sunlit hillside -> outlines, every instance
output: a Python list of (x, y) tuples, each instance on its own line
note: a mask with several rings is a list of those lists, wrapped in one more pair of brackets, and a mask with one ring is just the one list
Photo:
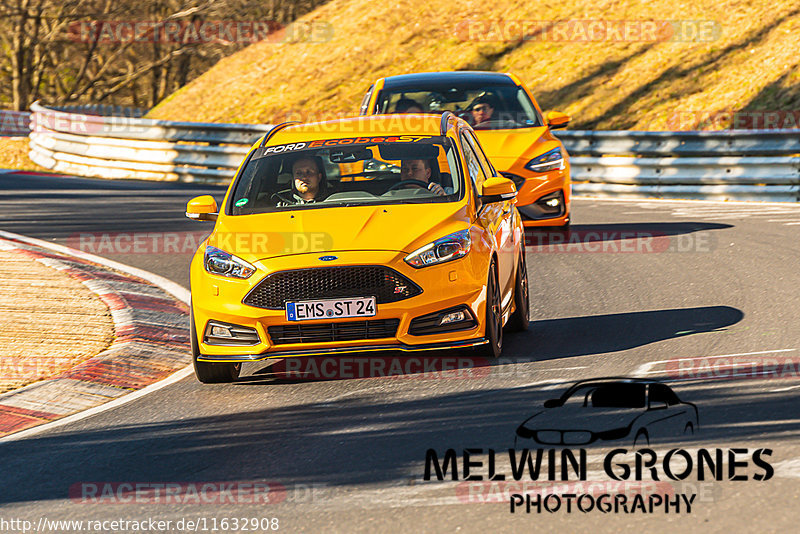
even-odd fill
[[(287, 117), (309, 119), (355, 112), (369, 83), (376, 77), (418, 71), (478, 69), (515, 72), (530, 86), (545, 110), (557, 109), (573, 115), (572, 129), (670, 129), (719, 126), (724, 111), (800, 110), (800, 56), (797, 37), (800, 33), (800, 5), (795, 1), (750, 2), (738, 0), (577, 0), (532, 2), (515, 0), (449, 2), (444, 0), (401, 0), (387, 4), (365, 0), (334, 0), (307, 15), (303, 20), (334, 31), (296, 39), (301, 42), (257, 43), (224, 60), (155, 108), (148, 116), (163, 119), (263, 123), (278, 121)], [(631, 23), (619, 42), (624, 20)], [(608, 39), (601, 38), (600, 30), (610, 33)]]

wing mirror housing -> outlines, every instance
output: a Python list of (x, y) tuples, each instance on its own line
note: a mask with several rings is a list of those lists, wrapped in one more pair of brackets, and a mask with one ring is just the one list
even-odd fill
[(204, 195), (192, 199), (187, 204), (185, 215), (191, 219), (199, 221), (216, 221), (218, 216), (218, 208), (215, 199), (209, 195)]
[(483, 204), (512, 200), (516, 197), (517, 193), (516, 187), (513, 181), (504, 177), (493, 177), (484, 181), (482, 189), (483, 194), (479, 198)]
[(551, 111), (546, 114), (545, 120), (547, 124), (550, 129), (555, 129), (566, 128), (572, 117), (564, 113), (556, 111)]

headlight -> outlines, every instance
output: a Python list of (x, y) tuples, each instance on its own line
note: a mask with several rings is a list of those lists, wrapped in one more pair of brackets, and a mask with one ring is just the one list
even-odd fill
[(451, 234), (426, 245), (413, 252), (404, 258), (405, 262), (415, 268), (419, 268), (442, 263), (463, 257), (469, 252), (471, 245), (471, 241), (469, 230), (463, 230)]
[(254, 266), (247, 262), (231, 254), (212, 246), (206, 246), (204, 257), (204, 264), (206, 271), (212, 274), (229, 277), (245, 279), (251, 276), (256, 270)]
[(525, 166), (529, 170), (536, 172), (545, 172), (564, 168), (564, 159), (560, 147), (557, 147), (529, 161)]

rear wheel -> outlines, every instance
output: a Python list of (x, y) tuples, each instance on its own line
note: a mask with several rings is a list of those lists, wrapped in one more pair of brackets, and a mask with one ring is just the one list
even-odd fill
[(241, 363), (214, 363), (198, 361), (200, 354), (193, 312), (190, 311), (190, 338), (194, 369), (197, 379), (203, 383), (229, 383), (234, 381), (239, 376), (241, 369)]
[(486, 312), (485, 315), (485, 337), (489, 342), (480, 347), (480, 352), (483, 356), (491, 358), (497, 358), (501, 355), (503, 338), (502, 319), (502, 307), (496, 265), (494, 261), (492, 261), (489, 268), (489, 274), (487, 282)]
[(515, 310), (508, 323), (510, 329), (514, 331), (526, 331), (529, 327), (529, 310), (530, 306), (529, 299), (529, 290), (524, 247), (521, 250), (519, 259), (514, 292), (515, 306)]

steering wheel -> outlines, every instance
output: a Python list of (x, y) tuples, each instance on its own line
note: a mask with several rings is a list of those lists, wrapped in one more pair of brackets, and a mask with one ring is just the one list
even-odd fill
[(392, 186), (386, 191), (387, 193), (394, 190), (398, 189), (404, 186), (409, 185), (416, 186), (424, 189), (428, 189), (428, 183), (419, 180), (411, 179), (406, 180), (402, 180)]

